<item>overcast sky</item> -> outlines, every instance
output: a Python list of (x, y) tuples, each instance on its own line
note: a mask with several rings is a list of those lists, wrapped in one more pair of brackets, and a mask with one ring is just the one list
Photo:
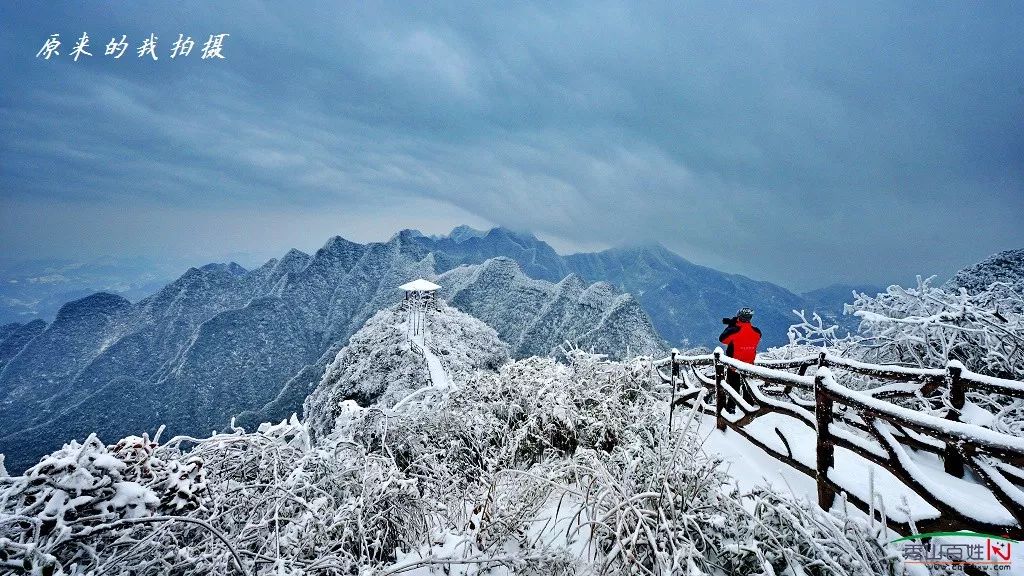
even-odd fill
[[(264, 259), (294, 247), (312, 251), (334, 233), (356, 240), (384, 240), (403, 227), (441, 233), (460, 223), (530, 230), (565, 252), (655, 240), (693, 261), (801, 290), (836, 282), (906, 282), (916, 274), (946, 274), (996, 251), (1024, 246), (1024, 3), (819, 3), (560, 3), (428, 6), (418, 3), (250, 2), (5, 2), (0, 12), (0, 252), (26, 258), (144, 254), (204, 261), (240, 251)], [(201, 44), (225, 32), (224, 60), (200, 60)], [(170, 60), (171, 45), (181, 32), (198, 42), (190, 56)], [(120, 60), (104, 55), (105, 44), (125, 33), (131, 46)], [(35, 55), (52, 33), (60, 33), (60, 56), (45, 60)], [(157, 35), (157, 62), (134, 51), (150, 33)], [(93, 56), (71, 61), (71, 49), (84, 30)]]

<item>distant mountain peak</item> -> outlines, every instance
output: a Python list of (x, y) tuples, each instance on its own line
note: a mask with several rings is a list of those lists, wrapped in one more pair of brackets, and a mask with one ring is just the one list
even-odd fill
[(59, 310), (55, 322), (67, 322), (78, 316), (89, 314), (103, 314), (108, 315), (124, 312), (132, 307), (131, 302), (120, 296), (105, 292), (98, 292), (66, 304)]
[(234, 261), (226, 263), (211, 263), (201, 266), (198, 270), (205, 272), (222, 271), (235, 276), (242, 276), (246, 274), (248, 270), (235, 262)]
[(295, 249), (291, 249), (283, 256), (275, 262), (275, 268), (280, 270), (284, 273), (289, 272), (298, 272), (308, 264), (312, 258), (309, 254)]
[(403, 229), (398, 232), (392, 236), (391, 240), (398, 239), (404, 240), (407, 239), (423, 238), (427, 238), (420, 230), (416, 229)]
[(561, 291), (567, 291), (580, 292), (584, 291), (587, 287), (586, 283), (576, 273), (570, 273), (557, 284), (558, 289)]
[(479, 238), (485, 236), (487, 232), (473, 228), (467, 225), (459, 225), (452, 230), (448, 235), (449, 238), (457, 243), (462, 242), (470, 238)]
[[(493, 228), (486, 233), (484, 237), (499, 238), (506, 238), (518, 242), (524, 242), (528, 244), (535, 243), (542, 243), (536, 236), (529, 232), (519, 231), (504, 227), (499, 226)], [(546, 246), (547, 244), (543, 243)]]
[(629, 293), (620, 293), (611, 283), (604, 281), (599, 281), (593, 283), (586, 288), (585, 296), (590, 297), (599, 297), (604, 298), (622, 296), (629, 297)]
[(479, 265), (477, 276), (511, 276), (516, 277), (520, 276), (525, 277), (520, 266), (514, 259), (508, 257), (498, 256), (487, 260)]
[(348, 240), (339, 235), (335, 235), (328, 240), (317, 252), (317, 254), (324, 253), (331, 253), (335, 254), (346, 251), (354, 246), (362, 246), (359, 244)]

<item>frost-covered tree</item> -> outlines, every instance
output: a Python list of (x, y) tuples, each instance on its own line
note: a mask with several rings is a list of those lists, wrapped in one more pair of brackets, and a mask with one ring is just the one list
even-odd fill
[[(1024, 381), (1024, 296), (1014, 284), (996, 282), (974, 292), (951, 285), (940, 287), (933, 285), (933, 279), (919, 279), (916, 288), (891, 286), (883, 293), (873, 296), (861, 293), (853, 293), (853, 303), (846, 305), (845, 312), (860, 319), (858, 333), (840, 335), (838, 327), (827, 325), (818, 314), (808, 318), (799, 311), (800, 323), (790, 327), (790, 345), (769, 352), (766, 356), (778, 358), (814, 355), (823, 350), (842, 357), (877, 364), (895, 364), (914, 367), (943, 368), (951, 361), (958, 361), (971, 371), (986, 375)], [(1024, 434), (1024, 401), (968, 389), (967, 400), (976, 422), (1010, 434)], [(913, 408), (943, 416), (950, 408), (949, 389), (942, 389), (940, 395), (910, 399), (902, 402)], [(836, 376), (845, 384), (857, 389), (883, 384), (858, 374), (839, 371)]]
[(989, 285), (986, 289), (971, 293), (964, 288), (944, 289), (933, 285), (933, 279), (919, 279), (916, 288), (890, 286), (886, 292), (873, 296), (854, 292), (854, 303), (845, 305), (845, 313), (860, 318), (858, 334), (839, 336), (835, 326), (825, 326), (820, 317), (807, 318), (801, 313), (801, 322), (790, 329), (791, 344), (795, 346), (812, 346), (829, 348), (845, 356), (880, 364), (900, 364), (923, 367), (941, 367), (951, 360), (958, 360), (972, 371), (1005, 378), (1024, 379), (1024, 295), (1013, 286), (1000, 282)]

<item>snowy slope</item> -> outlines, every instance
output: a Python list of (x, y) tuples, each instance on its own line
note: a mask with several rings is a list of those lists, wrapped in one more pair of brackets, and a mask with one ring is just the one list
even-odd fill
[(410, 313), (402, 304), (379, 311), (361, 328), (337, 354), (304, 404), (305, 419), (316, 434), (325, 434), (331, 430), (343, 401), (351, 399), (364, 406), (372, 404), (391, 406), (416, 390), (429, 386), (446, 387), (464, 384), (480, 370), (494, 370), (508, 359), (508, 346), (500, 340), (494, 329), (475, 318), (439, 301), (437, 307), (426, 314), (423, 333), (412, 335), (408, 322)]
[(12, 323), (0, 327), (0, 370), (24, 348), (30, 341), (43, 332), (47, 325), (45, 321), (37, 319), (24, 324)]

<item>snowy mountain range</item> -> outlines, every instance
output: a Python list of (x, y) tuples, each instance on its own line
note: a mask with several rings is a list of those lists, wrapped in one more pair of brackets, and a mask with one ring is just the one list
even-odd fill
[[(524, 270), (550, 274), (561, 261), (546, 244), (498, 229), (482, 237), (431, 239), (413, 231), (403, 231), (384, 243), (357, 244), (335, 236), (312, 256), (294, 250), (251, 271), (234, 264), (213, 264), (191, 269), (157, 293), (134, 304), (119, 296), (101, 292), (65, 305), (51, 324), (5, 325), (0, 346), (0, 449), (13, 467), (23, 466), (66, 441), (96, 430), (102, 438), (115, 438), (168, 424), (168, 432), (205, 434), (214, 428), (223, 428), (233, 414), (246, 426), (295, 413), (349, 337), (374, 314), (401, 298), (395, 287), (415, 277), (436, 278), (438, 273), (506, 251)], [(539, 349), (550, 350), (566, 339), (583, 341), (600, 352), (623, 353), (608, 347), (628, 343), (628, 337), (598, 339), (600, 322), (617, 314), (635, 317), (643, 312), (614, 295), (608, 286), (587, 292), (588, 315), (571, 326), (562, 321), (560, 333), (549, 332), (547, 342), (535, 337)], [(490, 319), (517, 312), (518, 302), (503, 297), (491, 304)], [(636, 340), (648, 345), (659, 340), (647, 323), (648, 331)], [(511, 283), (506, 290), (492, 286), (495, 299), (513, 290)], [(554, 299), (560, 294), (550, 285), (540, 293)], [(517, 343), (522, 334), (503, 333)], [(461, 297), (479, 306), (480, 298)], [(541, 310), (546, 303), (543, 299), (534, 301)]]
[(247, 428), (294, 413), (350, 338), (373, 314), (398, 302), (397, 286), (417, 276), (439, 280), (450, 303), (490, 324), (518, 357), (555, 352), (564, 341), (615, 356), (648, 353), (683, 343), (713, 345), (721, 328), (720, 319), (742, 305), (754, 306), (767, 345), (782, 343), (792, 308), (828, 308), (774, 285), (697, 266), (657, 245), (562, 256), (533, 236), (498, 228), (485, 232), (459, 226), (449, 236), (431, 237), (406, 229), (386, 242), (359, 244), (335, 236), (313, 255), (294, 250), (251, 271), (232, 263), (195, 267), (151, 296), (133, 304), (121, 296), (101, 292), (63, 305), (52, 324), (40, 321), (0, 326), (0, 449), (16, 469), (69, 440), (96, 430), (102, 438), (117, 438), (168, 423), (169, 433), (207, 434), (211, 428), (223, 428), (232, 415)]
[(570, 273), (557, 284), (529, 278), (512, 258), (496, 257), (478, 265), (460, 266), (441, 275), (437, 281), (443, 286), (441, 295), (454, 305), (493, 326), (503, 340), (510, 343), (515, 357), (558, 355), (559, 349), (567, 340), (580, 348), (608, 354), (617, 358), (636, 355), (652, 355), (664, 352), (666, 348), (641, 306), (628, 294), (619, 292), (608, 282), (597, 282), (588, 286), (575, 274)]

